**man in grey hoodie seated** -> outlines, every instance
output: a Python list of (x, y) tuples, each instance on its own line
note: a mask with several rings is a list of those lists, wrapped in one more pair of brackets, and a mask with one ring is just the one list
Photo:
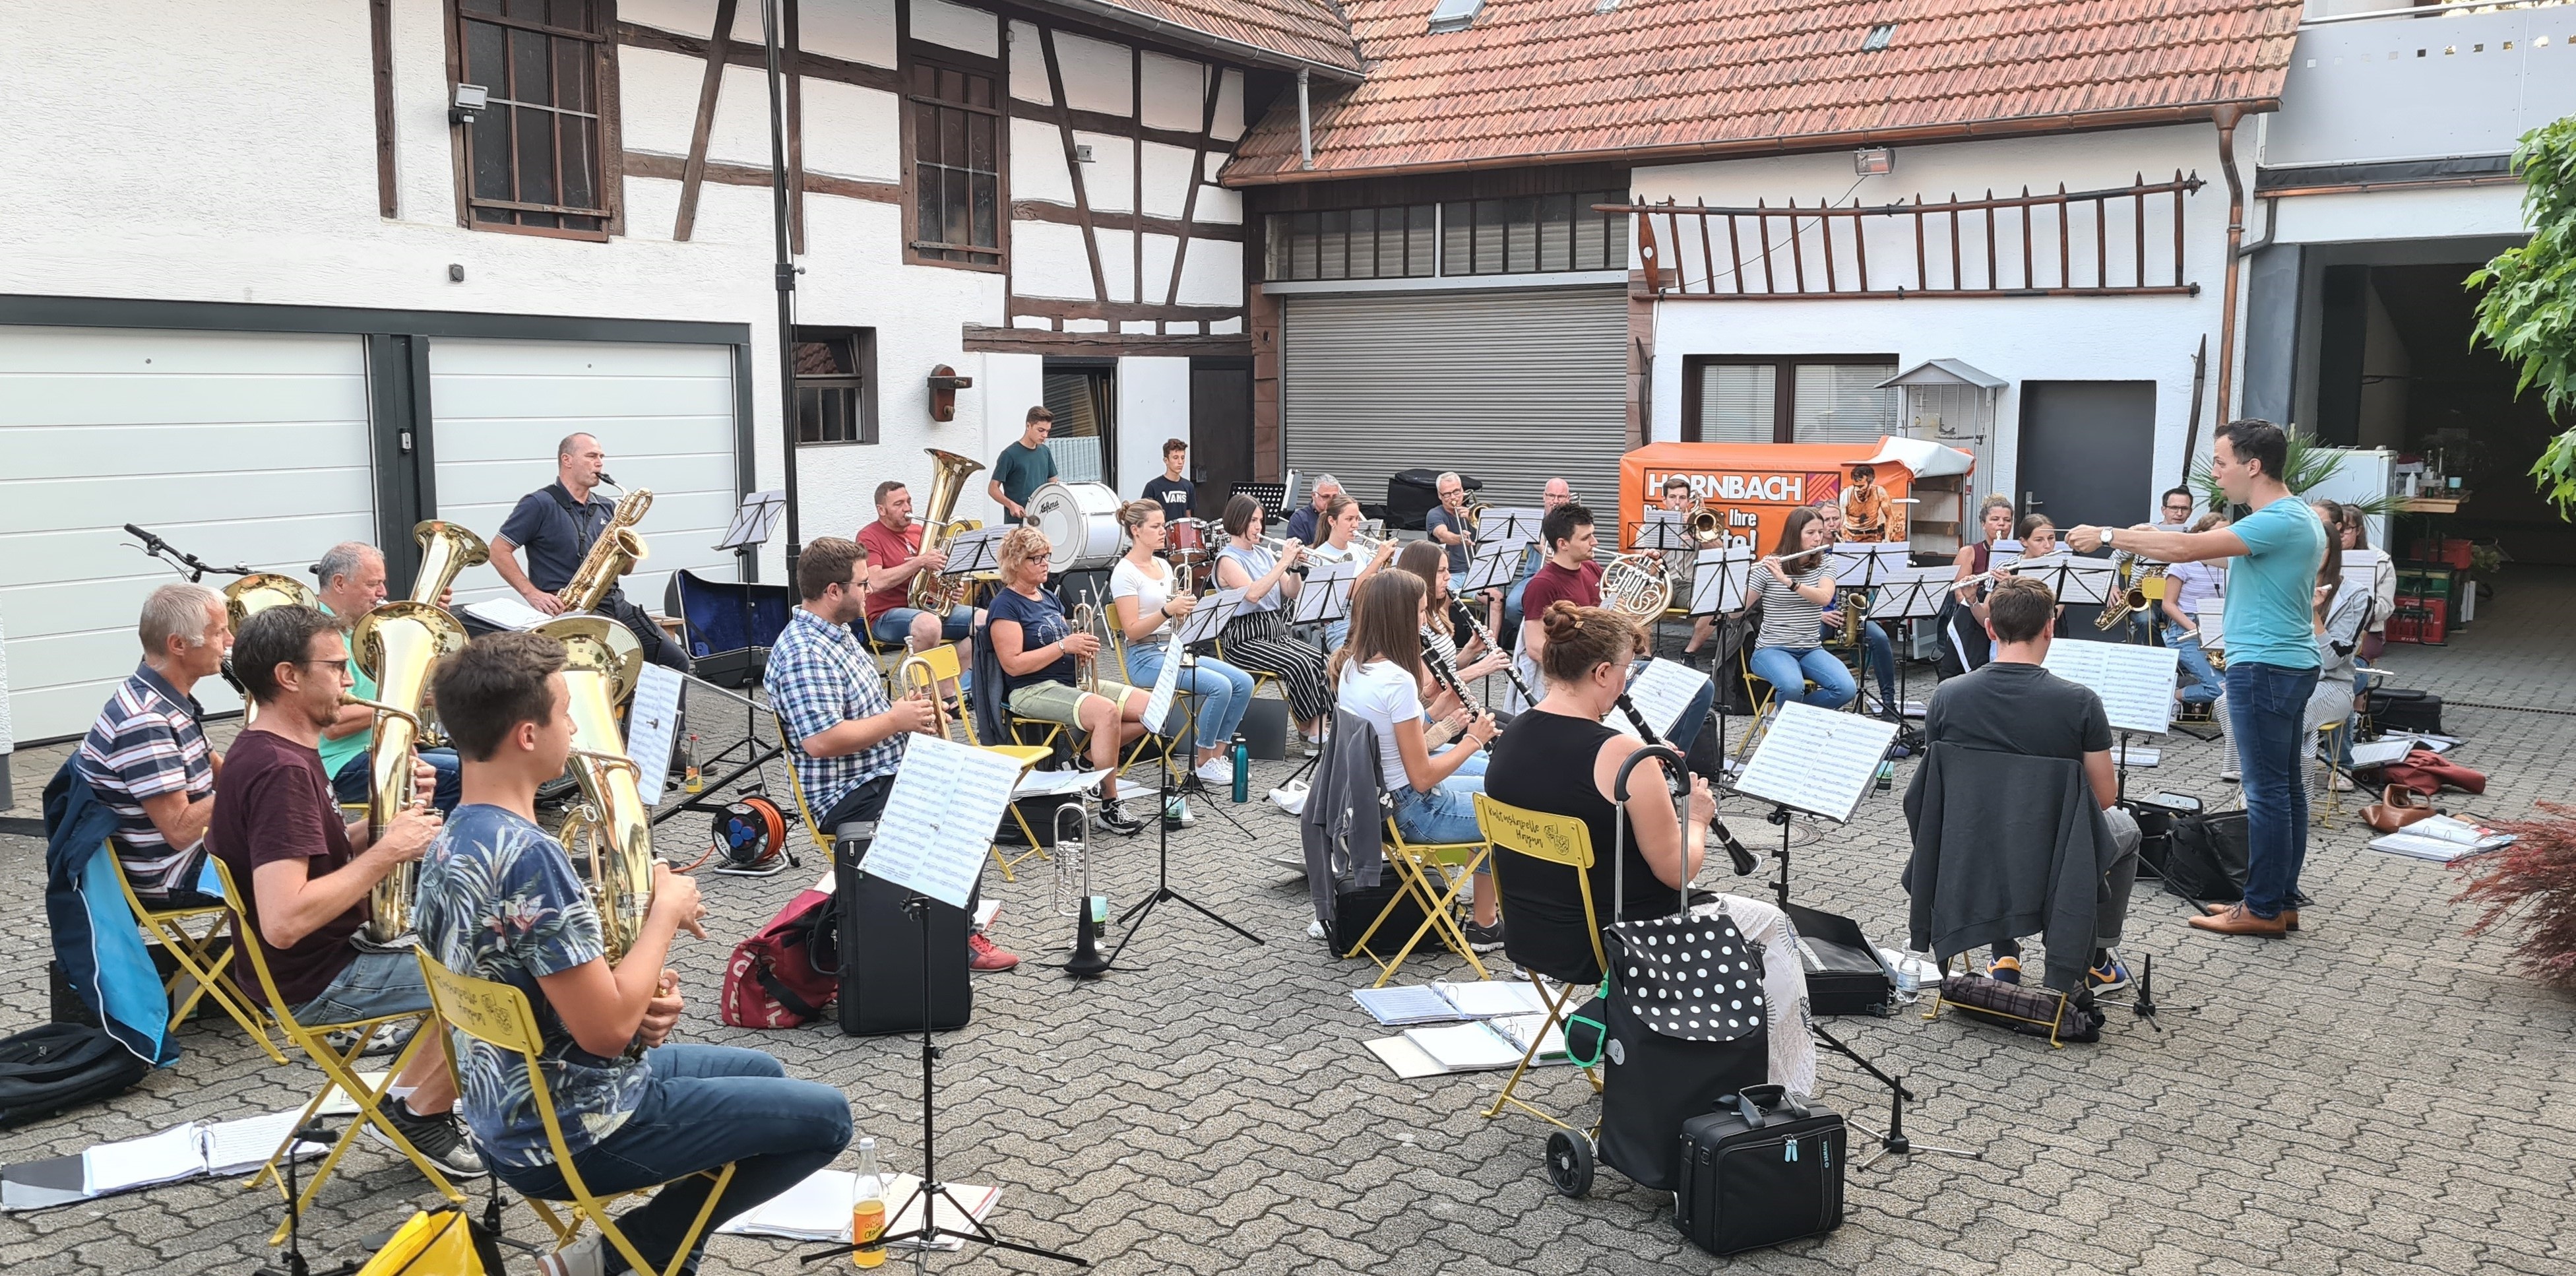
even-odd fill
[[(1988, 600), (1986, 627), (1994, 644), (1991, 662), (1964, 676), (1942, 680), (1927, 708), (1923, 729), (1928, 745), (1955, 744), (1971, 749), (2078, 761), (2112, 834), (2116, 852), (2105, 878), (2087, 987), (2097, 994), (2124, 988), (2130, 976), (2112, 947), (2118, 942), (2136, 872), (2140, 829), (2131, 813), (2116, 805), (2118, 788), (2112, 753), (2113, 737), (2102, 702), (2092, 690), (2042, 669), (2058, 608), (2047, 586), (2035, 579), (2007, 577), (1998, 582)], [(2021, 983), (2018, 941), (1996, 942), (1989, 975), (2002, 982)]]

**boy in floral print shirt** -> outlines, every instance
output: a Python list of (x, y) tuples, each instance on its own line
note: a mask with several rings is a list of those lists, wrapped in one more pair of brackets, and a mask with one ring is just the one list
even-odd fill
[[(502, 633), (479, 638), (440, 666), (433, 685), (442, 720), (462, 757), (462, 799), (423, 865), (416, 916), (424, 949), (450, 971), (513, 985), (528, 997), (543, 1039), (541, 1063), (550, 1098), (585, 1186), (600, 1196), (670, 1184), (621, 1219), (621, 1231), (656, 1268), (667, 1264), (714, 1184), (695, 1172), (736, 1161), (736, 1175), (715, 1205), (708, 1229), (777, 1194), (835, 1158), (851, 1136), (848, 1102), (836, 1088), (788, 1079), (770, 1055), (746, 1049), (663, 1044), (685, 1008), (674, 976), (662, 963), (679, 930), (704, 938), (697, 884), (657, 863), (648, 912), (629, 951), (613, 965), (606, 957), (597, 911), (560, 844), (534, 821), (535, 788), (563, 771), (573, 740), (561, 644), (536, 633)], [(520, 1058), (459, 1034), (454, 1040), (462, 1080), (460, 1109), (488, 1164), (514, 1190), (541, 1199), (569, 1199)], [(625, 1257), (593, 1234), (542, 1261), (546, 1272), (598, 1276), (627, 1270)]]

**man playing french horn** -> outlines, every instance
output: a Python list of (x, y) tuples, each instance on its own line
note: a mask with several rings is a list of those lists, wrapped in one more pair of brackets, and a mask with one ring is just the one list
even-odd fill
[[(588, 433), (573, 433), (558, 443), (556, 482), (522, 497), (489, 544), (491, 565), (531, 608), (552, 617), (568, 608), (562, 592), (570, 584), (595, 541), (611, 526), (617, 507), (597, 492), (605, 477), (605, 454), (598, 440)], [(619, 621), (634, 635), (648, 661), (685, 672), (690, 668), (686, 653), (665, 635), (644, 609), (626, 598), (621, 588), (611, 588), (598, 611)], [(528, 552), (524, 571), (516, 556), (521, 547)]]
[[(234, 642), (235, 670), (259, 711), (228, 750), (224, 792), (207, 829), (207, 844), (245, 894), (244, 929), (259, 942), (279, 992), (302, 1023), (343, 1023), (431, 1007), (418, 964), (409, 949), (362, 948), (352, 943), (368, 918), (371, 890), (399, 866), (419, 861), (442, 826), (440, 817), (417, 800), (371, 839), (366, 818), (344, 823), (319, 751), (323, 730), (341, 717), (341, 696), (351, 685), (346, 641), (335, 619), (316, 609), (292, 604), (269, 608), (247, 618)], [(454, 1117), (455, 1092), (441, 1034), (434, 1033), (397, 1079), (384, 1113), (411, 1145), (448, 1174), (477, 1178), (487, 1171)], [(425, 792), (437, 777), (428, 765), (414, 762), (414, 792)], [(256, 984), (244, 981), (253, 998), (264, 995)]]

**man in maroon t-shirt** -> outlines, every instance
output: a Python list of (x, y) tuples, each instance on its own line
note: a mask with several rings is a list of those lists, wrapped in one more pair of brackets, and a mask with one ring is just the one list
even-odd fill
[[(299, 1022), (313, 1025), (346, 1023), (430, 1010), (426, 987), (412, 952), (362, 950), (351, 942), (369, 915), (369, 892), (397, 866), (421, 860), (440, 826), (439, 817), (416, 802), (370, 840), (365, 820), (344, 824), (318, 751), (321, 730), (337, 718), (339, 695), (350, 686), (345, 640), (331, 617), (316, 609), (290, 605), (271, 608), (247, 619), (234, 645), (235, 671), (260, 711), (228, 752), (223, 796), (208, 827), (207, 844), (243, 893), (243, 930), (255, 937), (278, 991)], [(416, 1052), (393, 1087), (383, 1112), (413, 1146), (450, 1174), (479, 1177), (486, 1170), (453, 1116), (455, 1092), (441, 1034), (433, 1032), (431, 1045)], [(436, 775), (416, 760), (413, 775), (424, 793)]]
[[(947, 554), (937, 551), (922, 552), (925, 527), (912, 519), (912, 499), (904, 484), (889, 479), (875, 488), (876, 518), (861, 528), (855, 538), (867, 552), (864, 636), (879, 645), (902, 643), (909, 651), (925, 651), (943, 641), (959, 643), (960, 669), (971, 666), (971, 651), (964, 646), (973, 625), (983, 619), (982, 611), (958, 606), (946, 618), (909, 606), (909, 592), (921, 572), (937, 573), (947, 565)], [(943, 686), (943, 695), (953, 694), (953, 686)]]
[(1600, 606), (1602, 567), (1592, 558), (1598, 542), (1592, 513), (1581, 503), (1569, 502), (1550, 509), (1542, 520), (1541, 533), (1549, 559), (1534, 573), (1523, 594), (1521, 653), (1525, 678), (1535, 689), (1539, 680), (1539, 661), (1545, 638), (1540, 620), (1550, 603), (1562, 599), (1583, 607)]

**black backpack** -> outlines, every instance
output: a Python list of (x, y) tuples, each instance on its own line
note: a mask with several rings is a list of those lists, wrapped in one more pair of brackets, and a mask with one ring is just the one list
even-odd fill
[(2246, 813), (2239, 810), (2209, 814), (2192, 814), (2173, 819), (2165, 838), (2163, 862), (2150, 864), (2170, 893), (2196, 902), (2232, 902), (2242, 899), (2248, 870), (2248, 847)]
[(98, 1028), (66, 1023), (49, 1023), (0, 1039), (0, 1129), (26, 1124), (86, 1103), (114, 1096), (136, 1084), (151, 1066)]

